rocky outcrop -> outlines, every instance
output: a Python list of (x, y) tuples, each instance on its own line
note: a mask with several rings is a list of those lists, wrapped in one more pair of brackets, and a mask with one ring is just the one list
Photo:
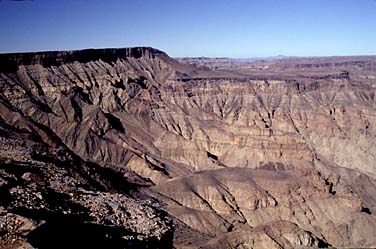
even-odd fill
[[(11, 217), (30, 228), (13, 231), (5, 221), (3, 233), (6, 238), (16, 235), (17, 244), (51, 248), (53, 241), (61, 240), (59, 223), (63, 222), (64, 228), (77, 227), (68, 236), (77, 236), (77, 231), (87, 230), (89, 234), (82, 234), (85, 243), (137, 246), (142, 248), (152, 244), (181, 248), (237, 248), (258, 248), (335, 247), (373, 247), (376, 242), (372, 235), (376, 233), (375, 158), (375, 95), (376, 61), (373, 57), (315, 58), (247, 62), (250, 66), (212, 71), (207, 68), (183, 64), (152, 48), (131, 48), (1, 55), (0, 79), (1, 147), (0, 189), (4, 195), (2, 217)], [(39, 239), (46, 235), (55, 239), (44, 242)], [(99, 239), (92, 242), (87, 235), (92, 233)], [(165, 211), (173, 218), (174, 230), (169, 217)]]
[(43, 142), (38, 135), (22, 130), (11, 127), (1, 121), (0, 126), (0, 191), (1, 195), (0, 206), (0, 248), (37, 248), (100, 247), (123, 248), (129, 246), (133, 248), (167, 248), (172, 247), (172, 239), (173, 229), (171, 220), (158, 204), (151, 200), (141, 200), (131, 195), (144, 181), (130, 176), (126, 177), (122, 174), (89, 162), (85, 162), (59, 142), (55, 140), (55, 147), (51, 147)]

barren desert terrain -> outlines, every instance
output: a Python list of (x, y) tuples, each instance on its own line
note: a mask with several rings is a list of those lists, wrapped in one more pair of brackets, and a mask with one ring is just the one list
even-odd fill
[(347, 57), (275, 58), (261, 60), (236, 60), (225, 58), (172, 58), (162, 51), (147, 47), (117, 49), (93, 49), (72, 51), (0, 54), (0, 248), (94, 248), (248, 248), (376, 248), (376, 57), (368, 56)]

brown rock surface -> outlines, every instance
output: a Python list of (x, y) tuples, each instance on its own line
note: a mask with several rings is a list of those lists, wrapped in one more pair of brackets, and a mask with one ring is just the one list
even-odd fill
[[(56, 223), (67, 217), (66, 227), (77, 225), (99, 236), (106, 235), (100, 242), (144, 247), (156, 241), (162, 246), (171, 246), (172, 222), (155, 202), (159, 202), (172, 217), (175, 227), (174, 246), (178, 248), (283, 248), (310, 247), (376, 247), (376, 168), (374, 163), (376, 159), (376, 104), (375, 99), (376, 59), (372, 57), (295, 58), (280, 60), (243, 62), (239, 65), (219, 60), (215, 71), (209, 70), (205, 61), (198, 63), (201, 67), (180, 63), (160, 51), (150, 48), (115, 49), (9, 54), (0, 55), (0, 191), (4, 197), (2, 217), (18, 217), (31, 232), (1, 226), (5, 239), (12, 235), (21, 245), (43, 247), (52, 244), (38, 244), (47, 231), (59, 231)], [(7, 245), (15, 241), (3, 239)]]

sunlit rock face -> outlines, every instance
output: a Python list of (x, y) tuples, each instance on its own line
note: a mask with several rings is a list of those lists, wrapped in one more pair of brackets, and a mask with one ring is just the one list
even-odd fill
[[(281, 60), (229, 62), (192, 59), (178, 61), (153, 48), (111, 49), (13, 54), (0, 54), (0, 192), (4, 198), (0, 201), (1, 243), (42, 248), (53, 247), (54, 240), (42, 242), (46, 234), (62, 242), (58, 222), (68, 216), (63, 225), (97, 234), (97, 242), (90, 241), (89, 232), (81, 235), (87, 245), (102, 243), (115, 247), (130, 246), (143, 248), (152, 244), (161, 248), (283, 248), (310, 247), (371, 247), (376, 245), (376, 180), (376, 140), (375, 136), (376, 110), (376, 57), (290, 58)], [(14, 220), (20, 227), (13, 230), (6, 220)], [(81, 236), (73, 231), (69, 236)]]

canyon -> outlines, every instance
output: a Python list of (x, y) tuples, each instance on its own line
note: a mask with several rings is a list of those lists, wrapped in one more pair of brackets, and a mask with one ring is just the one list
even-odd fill
[(69, 247), (150, 248), (333, 248), (341, 247), (364, 248), (376, 247), (376, 56), (295, 58), (291, 57), (254, 60), (237, 60), (222, 58), (172, 58), (162, 51), (147, 47), (0, 54), (0, 248), (65, 248)]

